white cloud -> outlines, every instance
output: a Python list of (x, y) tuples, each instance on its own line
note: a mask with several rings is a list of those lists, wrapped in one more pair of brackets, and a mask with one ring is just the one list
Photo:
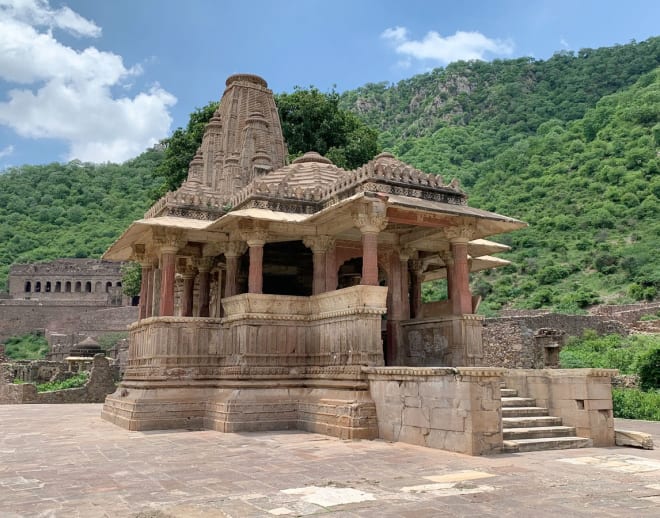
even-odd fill
[(565, 49), (570, 49), (570, 46), (568, 42), (562, 36), (560, 39), (560, 45)]
[[(0, 0), (0, 79), (23, 86), (9, 90), (6, 102), (0, 102), (0, 123), (10, 127), (22, 137), (63, 139), (69, 143), (69, 159), (97, 162), (110, 161), (119, 162), (134, 156), (167, 135), (171, 122), (169, 109), (176, 101), (175, 97), (157, 85), (132, 97), (114, 97), (111, 88), (118, 86), (125, 90), (131, 79), (143, 73), (142, 66), (125, 67), (121, 56), (91, 47), (79, 50), (63, 45), (52, 35), (51, 28), (58, 28), (77, 36), (98, 36), (102, 31), (97, 25), (65, 7), (55, 10), (44, 0)], [(40, 26), (48, 29), (44, 32), (39, 30)]]
[(393, 28), (388, 28), (381, 34), (381, 38), (391, 43), (397, 53), (415, 59), (436, 61), (444, 64), (461, 60), (484, 60), (486, 55), (503, 56), (511, 55), (513, 51), (513, 43), (508, 41), (489, 38), (478, 32), (457, 31), (454, 35), (445, 37), (434, 31), (430, 31), (420, 40), (410, 39), (406, 28), (397, 26)]
[(13, 145), (9, 145), (4, 148), (0, 150), (0, 158), (3, 158), (11, 155), (14, 151), (14, 147)]
[(59, 9), (51, 9), (47, 0), (0, 0), (0, 8), (4, 14), (11, 18), (29, 25), (63, 29), (72, 34), (78, 36), (82, 36), (97, 37), (101, 35), (101, 28), (97, 26), (94, 22), (86, 19), (76, 13), (66, 6)]

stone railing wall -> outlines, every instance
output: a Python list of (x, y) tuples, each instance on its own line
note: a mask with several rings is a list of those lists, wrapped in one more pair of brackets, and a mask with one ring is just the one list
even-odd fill
[(500, 369), (478, 368), (439, 368), (373, 367), (363, 369), (369, 380), (371, 396), (375, 402), (380, 438), (389, 441), (397, 441), (472, 455), (496, 453), (501, 449), (503, 441), (501, 416), (500, 377), (504, 372)]
[(130, 326), (130, 346), (124, 380), (159, 377), (172, 379), (213, 378), (231, 373), (240, 374), (244, 369), (266, 368), (273, 375), (288, 375), (289, 369), (299, 367), (325, 367), (359, 365), (382, 365), (381, 315), (385, 313), (387, 288), (374, 286), (355, 286), (310, 297), (300, 297), (258, 294), (242, 294), (222, 300), (226, 315), (223, 319), (184, 317), (155, 317), (142, 320)]
[(482, 337), (483, 317), (478, 315), (444, 316), (403, 321), (401, 325), (402, 344), (398, 361), (401, 365), (414, 366), (476, 366), (482, 364)]

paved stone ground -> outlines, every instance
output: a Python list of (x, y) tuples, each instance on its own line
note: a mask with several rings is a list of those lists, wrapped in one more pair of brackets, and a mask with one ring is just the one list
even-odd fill
[[(475, 457), (380, 441), (349, 442), (302, 432), (227, 434), (208, 431), (128, 432), (100, 420), (100, 404), (0, 406), (0, 516), (84, 517), (111, 516), (140, 518), (301, 516), (318, 515), (337, 517), (365, 516), (390, 517), (460, 516), (536, 518), (563, 516), (660, 517), (660, 449), (650, 451), (627, 448), (596, 448)], [(656, 445), (660, 444), (660, 424), (627, 421), (618, 427), (654, 433)]]

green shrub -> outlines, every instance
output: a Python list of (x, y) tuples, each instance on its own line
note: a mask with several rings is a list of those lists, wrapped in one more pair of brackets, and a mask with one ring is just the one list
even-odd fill
[(640, 358), (638, 364), (638, 373), (640, 381), (640, 388), (645, 391), (656, 389), (660, 389), (660, 347), (658, 347), (649, 351)]
[(660, 391), (656, 390), (647, 392), (635, 389), (613, 389), (612, 395), (614, 412), (614, 416), (621, 418), (660, 421)]
[(5, 353), (10, 359), (17, 360), (30, 360), (43, 359), (48, 351), (48, 345), (46, 339), (39, 333), (31, 333), (23, 335), (10, 337), (5, 342)]
[(37, 385), (37, 391), (40, 392), (54, 391), (82, 387), (87, 381), (89, 376), (87, 372), (81, 372), (70, 378), (66, 380), (58, 382), (49, 382)]
[(637, 374), (641, 359), (649, 351), (660, 347), (660, 337), (653, 335), (633, 335), (625, 337), (618, 335), (599, 336), (593, 331), (587, 331), (580, 337), (574, 337), (570, 339), (565, 347), (560, 351), (560, 364), (562, 368), (608, 368), (617, 369), (623, 374)]

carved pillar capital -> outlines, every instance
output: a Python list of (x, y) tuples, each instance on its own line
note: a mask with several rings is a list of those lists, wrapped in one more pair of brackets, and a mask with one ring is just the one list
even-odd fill
[(360, 204), (353, 210), (352, 215), (354, 225), (363, 233), (378, 233), (386, 228), (388, 221), (386, 214), (386, 205), (382, 202), (372, 202), (370, 203), (364, 203)]
[(406, 262), (415, 256), (416, 252), (414, 249), (407, 247), (403, 247), (398, 250), (398, 253), (400, 261), (406, 261)]
[(242, 237), (249, 247), (253, 247), (264, 246), (268, 239), (269, 235), (267, 231), (263, 230), (253, 230), (251, 231), (246, 231), (241, 233)]
[(247, 248), (247, 244), (243, 241), (230, 241), (225, 244), (224, 249), (224, 255), (227, 257), (240, 257), (246, 252)]
[(410, 261), (410, 270), (417, 275), (421, 276), (421, 275), (424, 271), (425, 268), (424, 261), (423, 261), (419, 259), (414, 259)]
[(453, 266), (454, 262), (454, 259), (452, 254), (451, 251), (447, 250), (443, 250), (443, 251), (438, 252), (439, 257), (441, 258), (445, 266), (449, 267)]
[(475, 234), (475, 230), (473, 225), (465, 224), (461, 224), (456, 226), (450, 227), (444, 229), (444, 234), (447, 239), (448, 240), (453, 243), (466, 243), (470, 241)]
[(155, 228), (153, 231), (153, 238), (154, 246), (162, 253), (166, 253), (174, 254), (185, 245), (186, 241), (182, 230), (176, 230), (160, 228)]
[(303, 243), (306, 247), (311, 249), (314, 254), (324, 253), (326, 252), (335, 245), (335, 240), (332, 236), (322, 235), (320, 236), (308, 236), (303, 239)]
[(206, 273), (210, 271), (214, 264), (214, 257), (201, 257), (195, 259), (194, 264), (199, 272), (203, 272)]

